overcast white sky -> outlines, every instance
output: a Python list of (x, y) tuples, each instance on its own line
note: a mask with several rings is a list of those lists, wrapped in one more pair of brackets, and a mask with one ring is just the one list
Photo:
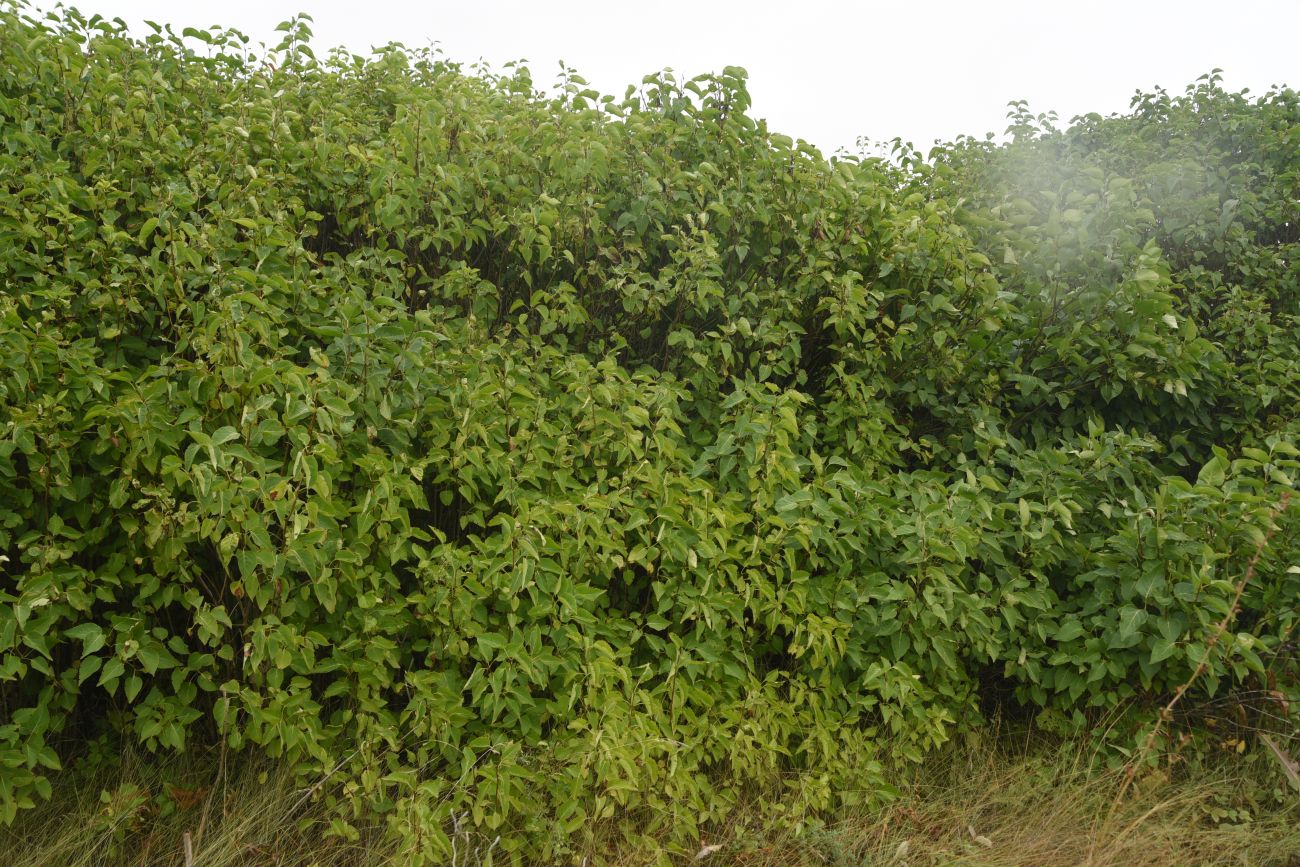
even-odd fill
[(1262, 92), (1274, 83), (1300, 87), (1300, 0), (1142, 0), (1078, 2), (1003, 0), (955, 2), (828, 2), (824, 0), (726, 2), (546, 0), (348, 0), (79, 0), (69, 5), (137, 25), (146, 18), (181, 26), (230, 25), (273, 45), (274, 25), (301, 10), (313, 16), (316, 52), (341, 44), (357, 52), (395, 40), (413, 46), (437, 42), (452, 59), (493, 63), (527, 58), (537, 84), (551, 84), (561, 59), (603, 91), (618, 94), (647, 73), (667, 66), (689, 76), (735, 64), (749, 70), (755, 115), (767, 118), (774, 130), (811, 141), (829, 153), (864, 136), (877, 141), (900, 136), (922, 146), (963, 133), (1003, 132), (1007, 101), (1026, 98), (1035, 112), (1055, 109), (1063, 119), (1089, 111), (1124, 111), (1135, 90), (1161, 85), (1174, 93), (1215, 66), (1224, 69), (1226, 86)]

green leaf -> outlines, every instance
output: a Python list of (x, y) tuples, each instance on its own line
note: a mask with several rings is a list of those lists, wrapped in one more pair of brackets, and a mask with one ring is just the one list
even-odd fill
[(1176, 647), (1176, 643), (1173, 639), (1162, 637), (1157, 639), (1153, 642), (1150, 657), (1150, 663), (1155, 664), (1161, 662), (1173, 655), (1174, 651)]
[(97, 683), (101, 686), (108, 688), (111, 693), (115, 689), (116, 683), (125, 670), (124, 662), (118, 657), (115, 656), (108, 659), (101, 670)]
[(82, 656), (85, 657), (96, 652), (105, 646), (106, 640), (102, 627), (94, 623), (84, 623), (70, 628), (65, 631), (66, 636), (83, 642)]
[(1069, 642), (1083, 635), (1085, 630), (1082, 624), (1079, 620), (1073, 618), (1065, 621), (1057, 631), (1054, 637), (1056, 641), (1062, 643)]
[(1225, 480), (1227, 462), (1218, 456), (1215, 456), (1202, 467), (1197, 479), (1197, 484), (1215, 487), (1221, 487)]
[(158, 217), (151, 217), (145, 221), (140, 230), (137, 237), (137, 243), (143, 246), (145, 245), (159, 224)]
[(87, 656), (79, 663), (77, 683), (80, 684), (84, 683), (88, 678), (96, 673), (101, 668), (103, 661), (101, 657), (93, 656)]
[(218, 446), (234, 440), (239, 437), (239, 433), (234, 427), (228, 426), (223, 426), (214, 432), (211, 439), (212, 444)]

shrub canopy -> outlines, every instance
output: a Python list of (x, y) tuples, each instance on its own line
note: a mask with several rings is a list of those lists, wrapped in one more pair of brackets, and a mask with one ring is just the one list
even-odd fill
[[(1081, 727), (1105, 710), (1167, 695), (1192, 674), (1296, 471), (1300, 396), (1300, 96), (1285, 88), (1251, 99), (1206, 76), (1181, 95), (1139, 94), (1126, 116), (1077, 118), (1065, 129), (1016, 105), (1009, 142), (962, 139), (923, 156), (900, 144), (893, 159), (827, 158), (751, 116), (743, 69), (688, 80), (654, 74), (619, 99), (598, 95), (569, 70), (549, 96), (521, 69), (493, 75), (399, 46), (314, 59), (305, 18), (287, 22), (279, 48), (255, 53), (235, 30), (128, 38), (121, 25), (68, 12), (38, 21), (10, 3), (0, 13), (0, 815), (30, 805), (80, 740), (113, 735), (164, 751), (220, 741), (291, 761), (307, 776), (335, 771), (341, 809), (386, 814), (431, 860), (440, 856), (452, 814), (516, 851), (559, 857), (593, 819), (621, 812), (633, 828), (689, 841), (748, 794), (782, 792), (781, 805), (801, 813), (888, 796), (881, 753), (914, 758), (1001, 706), (1048, 710)], [(1278, 518), (1231, 631), (1209, 657), (1200, 696), (1261, 683), (1295, 691), (1278, 659), (1300, 616), (1300, 522), (1294, 509)]]

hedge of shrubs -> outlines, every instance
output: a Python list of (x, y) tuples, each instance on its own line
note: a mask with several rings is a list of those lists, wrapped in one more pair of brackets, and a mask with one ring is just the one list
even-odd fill
[[(890, 795), (884, 758), (915, 758), (998, 710), (1048, 711), (1079, 731), (1113, 707), (1155, 707), (1209, 658), (1187, 701), (1263, 685), (1298, 698), (1292, 659), (1300, 595), (1300, 508), (1271, 517), (1300, 466), (1300, 96), (1282, 88), (1252, 99), (1207, 76), (1179, 95), (1139, 94), (1127, 115), (1057, 121), (1014, 105), (1009, 141), (961, 139), (924, 155), (899, 142), (891, 159), (823, 155), (752, 116), (743, 69), (689, 79), (653, 74), (620, 99), (597, 94), (569, 69), (545, 92), (522, 67), (495, 75), (401, 46), (315, 58), (305, 17), (285, 23), (279, 47), (255, 51), (238, 31), (214, 29), (131, 39), (120, 24), (65, 11), (46, 19), (11, 3), (0, 10), (0, 816), (12, 820), (86, 744), (122, 738), (161, 752), (222, 743), (289, 761), (339, 805), (338, 832), (383, 815), (423, 858), (443, 858), (453, 818), (511, 851), (558, 858), (602, 816), (687, 844), (744, 798), (767, 797), (786, 820)], [(1206, 650), (1255, 554), (1259, 560), (1228, 635)]]

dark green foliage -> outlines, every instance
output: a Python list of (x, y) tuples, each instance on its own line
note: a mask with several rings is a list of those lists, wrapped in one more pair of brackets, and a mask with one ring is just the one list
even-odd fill
[[(237, 32), (207, 31), (130, 41), (116, 25), (71, 14), (38, 24), (10, 6), (0, 12), (0, 619), (0, 815), (31, 804), (77, 741), (112, 733), (166, 751), (219, 740), (291, 760), (305, 777), (334, 771), (341, 816), (385, 815), (430, 860), (441, 858), (452, 816), (513, 849), (558, 856), (592, 818), (626, 812), (630, 827), (689, 841), (748, 794), (792, 789), (772, 801), (799, 813), (888, 796), (878, 750), (912, 758), (979, 720), (991, 702), (1059, 711), (1083, 726), (1096, 711), (1168, 694), (1192, 674), (1298, 464), (1300, 107), (1289, 89), (1252, 101), (1205, 81), (1182, 97), (1142, 96), (1125, 118), (1084, 117), (1062, 132), (1020, 115), (1010, 145), (960, 141), (924, 161), (827, 160), (750, 118), (743, 70), (685, 81), (653, 75), (621, 100), (598, 96), (568, 72), (556, 98), (539, 94), (527, 74), (473, 75), (437, 55), (389, 47), (372, 57), (313, 58), (301, 18), (274, 52), (251, 55)], [(1300, 597), (1300, 524), (1293, 510), (1263, 553), (1232, 633), (1215, 649), (1197, 695), (1282, 679)]]

